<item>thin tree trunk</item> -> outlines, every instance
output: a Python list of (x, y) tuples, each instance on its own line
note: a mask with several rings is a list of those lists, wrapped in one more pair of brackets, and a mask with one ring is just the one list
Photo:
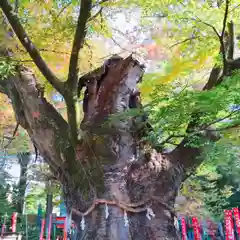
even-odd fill
[(19, 182), (17, 186), (17, 196), (15, 202), (16, 200), (16, 208), (17, 212), (22, 214), (23, 212), (23, 208), (24, 204), (25, 194), (27, 186), (27, 168), (29, 163), (31, 159), (31, 155), (28, 151), (27, 153), (20, 153), (16, 156), (18, 157), (18, 162), (20, 166), (20, 177)]
[[(45, 233), (46, 231), (46, 236), (48, 236), (48, 230), (50, 229), (48, 229), (50, 218), (50, 214), (52, 214), (53, 208), (53, 195), (51, 191), (51, 190), (48, 189), (48, 190), (46, 198), (46, 212), (45, 216), (46, 222), (46, 228), (44, 229), (46, 229)], [(49, 188), (52, 186), (47, 186), (47, 188)]]

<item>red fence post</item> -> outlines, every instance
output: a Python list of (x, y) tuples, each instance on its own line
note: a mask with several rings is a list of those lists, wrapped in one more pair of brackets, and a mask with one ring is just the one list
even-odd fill
[(187, 240), (187, 235), (186, 226), (186, 222), (184, 217), (182, 217), (181, 220), (182, 234), (182, 240)]
[(238, 235), (239, 238), (240, 236), (240, 224), (239, 209), (237, 208), (233, 208), (234, 217), (236, 225), (237, 230), (236, 228)]
[(194, 240), (201, 240), (200, 229), (200, 225), (199, 225), (197, 217), (193, 217), (192, 219), (192, 223), (194, 232)]
[(45, 219), (42, 219), (41, 223), (41, 227), (40, 238), (38, 239), (43, 240), (44, 232), (45, 223)]
[(230, 210), (224, 210), (224, 214), (225, 226), (225, 233), (226, 237), (225, 235), (226, 238), (224, 239), (229, 240), (234, 240), (234, 233), (233, 226), (232, 215), (232, 211)]
[(12, 217), (12, 232), (15, 233), (16, 231), (17, 217), (18, 212), (17, 214), (17, 212), (13, 212)]
[(48, 232), (48, 238), (46, 239), (51, 240), (51, 236), (52, 226), (52, 214), (49, 215), (49, 219)]

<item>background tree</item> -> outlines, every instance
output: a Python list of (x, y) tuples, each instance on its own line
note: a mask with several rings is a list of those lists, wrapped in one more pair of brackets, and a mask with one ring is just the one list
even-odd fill
[[(201, 212), (204, 213), (203, 208), (206, 208), (208, 215), (205, 210), (205, 214), (217, 220), (223, 220), (224, 209), (232, 208), (240, 205), (238, 199), (239, 193), (239, 151), (238, 147), (232, 144), (221, 141), (213, 148), (211, 152), (207, 154), (205, 162), (197, 169), (196, 174), (192, 175), (183, 185), (182, 189), (182, 193), (190, 200), (201, 202), (197, 207), (201, 206)], [(196, 214), (197, 210), (193, 208), (194, 214)], [(199, 211), (198, 214), (202, 214)]]
[(23, 213), (23, 211), (25, 196), (27, 188), (27, 175), (28, 165), (30, 162), (32, 157), (30, 152), (26, 152), (28, 153), (20, 153), (17, 155), (18, 159), (18, 162), (20, 166), (20, 175), (18, 183), (13, 187), (13, 201), (16, 207), (17, 212), (21, 214)]
[(0, 204), (1, 206), (0, 215), (2, 219), (5, 214), (10, 215), (11, 215), (12, 211), (14, 211), (15, 210), (13, 205), (11, 203), (10, 199), (9, 199), (11, 191), (10, 186), (7, 182), (10, 178), (10, 177), (6, 172), (1, 169), (0, 171), (1, 175), (0, 184)]
[[(136, 84), (141, 82), (144, 70), (142, 65), (130, 56), (126, 58), (111, 58), (96, 70), (86, 74), (79, 72), (78, 61), (89, 33), (90, 26), (97, 26), (95, 19), (101, 16), (100, 7), (109, 4), (104, 1), (95, 3), (89, 0), (81, 0), (79, 13), (78, 2), (69, 2), (70, 16), (66, 7), (57, 5), (62, 1), (50, 1), (47, 6), (41, 1), (27, 7), (24, 12), (24, 4), (17, 15), (7, 0), (1, 0), (0, 6), (12, 29), (42, 75), (65, 100), (67, 112), (67, 121), (47, 99), (42, 88), (37, 82), (37, 77), (29, 69), (23, 66), (14, 50), (21, 49), (21, 45), (12, 38), (12, 31), (5, 25), (6, 39), (11, 34), (11, 46), (4, 45), (2, 52), (5, 64), (2, 71), (0, 86), (0, 91), (10, 98), (18, 123), (25, 129), (43, 157), (49, 164), (51, 170), (61, 183), (68, 211), (72, 212), (74, 220), (79, 224), (85, 211), (87, 228), (83, 234), (80, 230), (79, 235), (85, 234), (85, 239), (128, 239), (129, 233), (132, 239), (177, 239), (177, 234), (173, 224), (174, 213), (173, 209), (174, 201), (182, 181), (192, 173), (203, 161), (206, 147), (210, 148), (219, 138), (215, 133), (231, 129), (239, 126), (239, 89), (238, 76), (239, 60), (233, 57), (233, 25), (231, 21), (235, 8), (234, 3), (227, 0), (215, 8), (209, 3), (201, 3), (185, 5), (175, 1), (161, 1), (163, 8), (172, 25), (171, 31), (176, 29), (176, 21), (179, 20), (181, 32), (185, 33), (186, 22), (192, 22), (196, 29), (203, 35), (213, 32), (215, 39), (211, 42), (213, 35), (209, 34), (205, 41), (199, 41), (198, 46), (189, 58), (184, 58), (184, 54), (189, 53), (190, 49), (181, 50), (172, 61), (165, 73), (171, 72), (170, 76), (148, 75), (141, 87), (146, 96), (146, 84), (152, 76), (151, 88), (152, 92), (146, 107), (142, 106)], [(72, 39), (72, 44), (67, 75), (56, 76), (56, 70), (44, 62), (37, 40), (33, 43), (29, 37), (32, 33), (31, 23), (27, 21), (39, 5), (44, 10), (38, 15), (44, 23), (40, 25), (44, 32), (60, 34), (75, 27), (73, 39), (67, 34), (68, 42)], [(220, 52), (220, 56), (203, 87), (203, 91), (196, 91), (189, 87), (177, 89), (176, 77), (185, 79), (191, 73), (190, 69), (195, 65), (202, 67), (208, 55), (214, 56), (211, 51)], [(221, 16), (223, 19), (217, 28), (199, 18), (191, 15), (198, 13), (200, 8), (204, 9), (208, 14)], [(103, 207), (96, 208), (99, 202), (115, 203), (110, 210), (110, 217), (106, 221)], [(123, 217), (121, 208), (129, 212), (129, 228), (123, 228), (124, 221), (118, 221), (119, 217)], [(149, 222), (144, 213), (150, 205), (156, 217)], [(83, 96), (83, 121), (78, 117), (79, 99)], [(151, 127), (146, 122), (146, 115), (142, 115), (144, 111), (149, 112)], [(152, 5), (155, 12), (159, 3), (155, 1)], [(176, 10), (180, 11), (177, 17), (172, 17)], [(59, 31), (59, 27), (65, 26), (64, 31)], [(49, 45), (57, 39), (44, 43)], [(143, 9), (148, 10), (145, 5), (141, 2)], [(62, 24), (54, 22), (60, 18)], [(168, 85), (159, 81), (163, 78)], [(34, 26), (37, 18), (33, 17)], [(203, 43), (208, 43), (208, 49)], [(221, 120), (228, 119), (227, 123)]]

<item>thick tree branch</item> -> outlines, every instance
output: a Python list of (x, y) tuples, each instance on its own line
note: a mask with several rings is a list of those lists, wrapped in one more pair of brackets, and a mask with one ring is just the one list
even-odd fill
[(77, 123), (77, 116), (76, 107), (77, 101), (74, 99), (70, 97), (65, 97), (65, 100), (67, 109), (67, 113), (69, 129), (69, 138), (70, 136), (72, 146), (75, 147), (77, 143), (78, 128)]
[(76, 111), (78, 83), (78, 70), (79, 72), (78, 66), (79, 52), (82, 47), (87, 31), (86, 25), (91, 13), (92, 4), (92, 0), (81, 0), (80, 12), (78, 18), (77, 27), (75, 33), (71, 54), (70, 58), (68, 78), (66, 84), (66, 91), (65, 98), (67, 109), (68, 120), (71, 140), (73, 146), (76, 146), (77, 140), (78, 129), (77, 122), (77, 116)]
[[(214, 67), (209, 78), (209, 79), (208, 83), (204, 86), (203, 90), (209, 90), (213, 88), (215, 86), (221, 83), (224, 77), (227, 73), (228, 68), (227, 61), (228, 54), (231, 57), (233, 54), (233, 47), (232, 43), (233, 39), (233, 24), (232, 27), (230, 23), (229, 28), (229, 36), (226, 43), (224, 43), (224, 39), (226, 30), (227, 21), (229, 10), (229, 0), (226, 0), (226, 4), (224, 16), (223, 20), (223, 24), (221, 34), (220, 36), (216, 29), (212, 25), (205, 23), (204, 24), (213, 28), (219, 39), (220, 45), (220, 54), (222, 54), (223, 62), (223, 70), (219, 67), (218, 66), (214, 66)], [(225, 45), (229, 45), (229, 50), (227, 55), (227, 46)], [(222, 72), (222, 76), (220, 76), (221, 70)]]
[(171, 139), (176, 138), (183, 138), (187, 136), (185, 135), (171, 135), (169, 136), (164, 140), (160, 143), (157, 145), (160, 146), (162, 149), (164, 145), (168, 143), (172, 144), (173, 143), (169, 142)]
[(194, 18), (190, 19), (198, 22), (199, 22), (211, 28), (212, 28), (212, 29), (219, 39), (221, 37), (216, 28), (212, 25), (208, 23), (203, 21), (198, 17), (196, 15), (196, 19)]
[(228, 37), (227, 35), (226, 40), (225, 44), (224, 41), (221, 37), (220, 42), (221, 44), (219, 53), (221, 54), (222, 52), (223, 56), (223, 70), (220, 66), (216, 65), (213, 68), (209, 77), (209, 79), (205, 86), (204, 86), (203, 90), (211, 90), (212, 88), (221, 84), (224, 79), (224, 78), (227, 74), (233, 70), (238, 69), (240, 68), (239, 59), (233, 60), (234, 52), (234, 27), (233, 22), (229, 22), (231, 23), (228, 23)]
[[(201, 155), (203, 151), (204, 145), (202, 146), (197, 147), (193, 147), (189, 144), (194, 136), (198, 137), (203, 141), (207, 142), (208, 141), (214, 142), (220, 139), (220, 136), (214, 132), (224, 130), (224, 127), (216, 130), (211, 128), (211, 126), (224, 120), (234, 116), (238, 114), (240, 110), (235, 110), (223, 117), (216, 119), (211, 122), (208, 123), (201, 126), (197, 126), (197, 123), (193, 121), (189, 123), (188, 129), (188, 133), (187, 135), (172, 153), (175, 157), (179, 157), (174, 159), (180, 159), (180, 156), (183, 155), (186, 157), (182, 158), (181, 163), (185, 169), (194, 168), (198, 166), (203, 160), (201, 157)], [(232, 126), (237, 128), (237, 124), (239, 125), (239, 123), (233, 124)], [(197, 119), (198, 115), (196, 115)]]
[(0, 6), (8, 20), (10, 24), (18, 38), (29, 54), (33, 60), (34, 62), (41, 72), (53, 87), (62, 94), (63, 92), (63, 83), (57, 79), (57, 78), (47, 65), (41, 56), (38, 50), (33, 43), (32, 43), (23, 27), (20, 22), (16, 14), (8, 1), (9, 0), (1, 0), (0, 2)]
[(228, 16), (229, 6), (229, 0), (226, 0), (225, 12), (224, 14), (222, 30), (221, 35), (219, 39), (221, 45), (221, 49), (220, 50), (222, 54), (223, 60), (223, 75), (224, 77), (227, 73), (227, 63), (226, 48), (226, 44), (224, 43), (224, 39), (226, 27), (227, 20)]
[(239, 70), (240, 68), (240, 58), (239, 58), (232, 60), (228, 60), (228, 63), (230, 71)]
[[(223, 24), (221, 34), (219, 34), (216, 28), (212, 25), (208, 23), (203, 21), (198, 17), (192, 18), (191, 20), (197, 21), (213, 29), (213, 30), (216, 34), (219, 40), (220, 44), (220, 54), (222, 54), (223, 60), (223, 76), (225, 76), (227, 72), (227, 62), (226, 49), (226, 45), (224, 42), (225, 35), (226, 31), (227, 19), (229, 11), (229, 0), (226, 0), (226, 4), (224, 16), (223, 20)], [(213, 74), (214, 75), (210, 76), (210, 82), (205, 85), (204, 90), (208, 90), (213, 87), (217, 83), (219, 79), (214, 79), (214, 76), (219, 76), (221, 69), (219, 67), (215, 66), (214, 67), (212, 72)], [(220, 83), (222, 81), (223, 77), (220, 79)]]
[(214, 129), (211, 130), (213, 131), (225, 131), (236, 128), (240, 128), (240, 122), (237, 123), (223, 127), (218, 128)]
[(227, 115), (218, 119), (214, 120), (211, 122), (201, 127), (200, 129), (205, 129), (210, 126), (214, 124), (218, 123), (224, 120), (234, 116), (238, 114), (239, 114), (240, 110), (236, 110), (234, 111), (233, 111)]
[(223, 25), (221, 35), (222, 40), (224, 36), (227, 23), (228, 14), (229, 10), (229, 0), (226, 0), (225, 3), (226, 4), (225, 7), (225, 11), (223, 21)]
[(207, 82), (203, 88), (204, 92), (206, 90), (211, 90), (217, 83), (221, 75), (222, 71), (221, 67), (220, 67), (217, 65), (215, 65), (212, 70), (210, 74), (209, 78)]
[[(227, 68), (227, 63), (225, 51), (224, 40), (223, 41), (224, 35), (220, 35), (216, 28), (212, 25), (206, 22), (202, 21), (199, 17), (195, 16), (195, 18), (183, 18), (183, 19), (195, 21), (199, 22), (211, 28), (213, 28), (212, 29), (218, 38), (220, 43), (220, 54), (222, 54), (223, 58), (223, 73), (225, 73)], [(215, 86), (219, 78), (219, 76), (221, 72), (221, 68), (217, 66), (214, 66), (209, 79), (208, 83), (204, 86), (203, 90), (208, 90)], [(225, 33), (225, 27), (223, 27), (224, 31)], [(228, 11), (228, 8), (227, 9)]]
[[(193, 136), (198, 136), (203, 141), (216, 141), (220, 138), (214, 132), (208, 129), (212, 125), (225, 119), (233, 115), (232, 113), (225, 117), (214, 121), (208, 124), (203, 126), (199, 126), (198, 120), (202, 113), (200, 112), (194, 112), (192, 115), (192, 119), (189, 124), (187, 128), (187, 135), (171, 154), (174, 155), (174, 159), (180, 159), (180, 156), (186, 156), (182, 159), (181, 163), (185, 170), (197, 167), (202, 161), (201, 155), (203, 150), (203, 146), (195, 147), (190, 146), (189, 143)], [(233, 59), (234, 50), (233, 48), (234, 44), (233, 23), (228, 23), (228, 37), (226, 31), (227, 21), (229, 9), (229, 0), (226, 0), (226, 4), (221, 34), (219, 34), (215, 27), (208, 23), (204, 22), (200, 19), (196, 17), (198, 21), (213, 29), (217, 36), (219, 40), (220, 44), (220, 54), (222, 54), (223, 60), (223, 68), (217, 65), (214, 66), (209, 77), (208, 81), (202, 90), (210, 90), (214, 87), (220, 84), (228, 73), (230, 64), (228, 58)], [(236, 62), (232, 61), (237, 65)]]
[[(216, 34), (219, 40), (220, 44), (220, 54), (222, 54), (223, 62), (223, 74), (226, 74), (227, 67), (226, 56), (225, 46), (224, 41), (225, 29), (225, 25), (223, 27), (221, 35), (218, 32), (216, 28), (212, 25), (208, 23), (203, 21), (199, 18), (197, 16), (198, 21), (209, 27), (211, 27)], [(226, 14), (225, 12), (225, 16), (227, 16)], [(224, 23), (225, 24), (225, 20)], [(228, 8), (227, 9), (228, 11)]]
[(199, 166), (204, 159), (202, 157), (202, 153), (203, 153), (206, 142), (215, 142), (219, 140), (220, 136), (216, 133), (212, 131), (213, 130), (209, 128), (205, 130), (203, 130), (199, 133), (194, 132), (196, 133), (194, 135), (198, 137), (200, 141), (200, 145), (196, 146), (192, 145), (191, 141), (193, 134), (193, 133), (183, 139), (181, 143), (170, 153), (170, 156), (183, 166), (186, 172), (190, 170), (193, 171)]
[[(203, 90), (209, 90), (218, 85), (222, 82), (228, 70), (232, 70), (228, 61), (233, 59), (234, 51), (234, 27), (233, 22), (229, 22), (231, 23), (228, 23), (228, 35), (226, 39), (226, 43), (224, 43), (224, 34), (220, 36), (218, 35), (219, 36), (220, 46), (219, 54), (222, 54), (223, 58), (223, 71), (220, 66), (216, 65), (213, 68), (209, 77), (209, 79), (205, 86), (204, 85)], [(226, 12), (228, 9), (226, 6), (225, 16), (224, 20), (226, 18), (227, 14)], [(226, 26), (223, 26), (223, 30), (225, 31)], [(224, 22), (224, 24), (226, 24), (225, 22), (226, 20)]]
[(10, 77), (6, 82), (6, 93), (11, 100), (16, 117), (17, 122), (19, 122), (22, 127), (26, 129), (31, 139), (33, 139), (35, 144), (41, 155), (48, 163), (55, 174), (59, 173), (60, 170), (62, 174), (67, 169), (73, 173), (77, 169), (72, 166), (76, 166), (75, 155), (75, 151), (71, 144), (67, 133), (68, 131), (68, 124), (53, 106), (41, 95), (39, 97), (39, 91), (34, 74), (27, 69), (22, 67), (19, 67), (15, 76)]
[(79, 14), (77, 26), (75, 33), (70, 60), (68, 77), (67, 81), (67, 85), (69, 86), (71, 90), (76, 91), (77, 91), (78, 77), (78, 60), (79, 52), (82, 46), (87, 32), (86, 25), (89, 18), (91, 14), (92, 2), (92, 0), (81, 0), (80, 12)]
[[(196, 112), (192, 114), (192, 119), (189, 124), (187, 130), (188, 136), (183, 139), (183, 140), (172, 153), (178, 159), (181, 155), (185, 155), (185, 158), (181, 162), (181, 163), (185, 169), (194, 168), (198, 166), (202, 162), (201, 155), (203, 150), (202, 147), (193, 147), (189, 146), (189, 140), (191, 140), (192, 136), (198, 134), (196, 131), (200, 131), (204, 130), (205, 135), (200, 135), (200, 139), (207, 141), (216, 141), (220, 138), (211, 131), (207, 130), (209, 126), (220, 121), (224, 119), (219, 119), (207, 125), (203, 126), (199, 129), (198, 124), (198, 119), (201, 114), (202, 113)], [(201, 22), (207, 26), (211, 27), (218, 37), (220, 44), (220, 53), (223, 57), (223, 69), (219, 66), (215, 65), (212, 70), (208, 81), (202, 90), (210, 90), (222, 82), (227, 73), (229, 64), (227, 60), (227, 56), (232, 58), (233, 54), (233, 24), (228, 24), (229, 32), (229, 36), (226, 43), (224, 42), (226, 26), (227, 18), (228, 14), (229, 2), (230, 1), (226, 0), (226, 5), (221, 36), (218, 32), (215, 27), (209, 24), (204, 22), (198, 18), (199, 22)], [(228, 50), (227, 48), (227, 44), (228, 42)]]
[(171, 135), (169, 136), (159, 144), (157, 145), (161, 147), (161, 148), (165, 147), (163, 146), (168, 143), (173, 144), (173, 143), (169, 141), (174, 138), (188, 138), (195, 136), (201, 132), (202, 131), (208, 130), (209, 131), (221, 131), (222, 128), (223, 130), (226, 128), (226, 129), (234, 127), (236, 127), (239, 125), (238, 123), (236, 124), (226, 126), (226, 127), (220, 128), (213, 130), (215, 129), (209, 129), (211, 126), (224, 120), (237, 115), (240, 111), (239, 110), (235, 110), (225, 116), (214, 120), (208, 123), (201, 126), (196, 127), (194, 130), (187, 134), (183, 135)]
[(234, 25), (232, 21), (228, 23), (228, 44), (227, 59), (233, 60), (234, 54)]

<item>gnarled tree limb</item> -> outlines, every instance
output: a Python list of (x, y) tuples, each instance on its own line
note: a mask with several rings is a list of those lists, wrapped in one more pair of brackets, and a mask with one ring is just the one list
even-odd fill
[[(202, 158), (202, 154), (204, 150), (205, 144), (198, 146), (195, 147), (191, 145), (191, 136), (189, 137), (185, 137), (182, 141), (169, 155), (175, 161), (180, 163), (185, 171), (186, 172), (190, 170), (194, 172), (194, 171), (201, 163), (204, 159)], [(198, 134), (196, 134), (202, 142), (215, 142), (220, 139), (220, 136), (216, 133), (211, 130), (211, 129), (207, 129)]]
[[(204, 87), (203, 86), (203, 91), (210, 90), (221, 83), (228, 72), (229, 65), (227, 57), (232, 57), (233, 53), (233, 24), (228, 24), (229, 31), (226, 44), (224, 40), (226, 33), (227, 20), (228, 16), (229, 8), (229, 0), (226, 0), (225, 13), (224, 12), (223, 24), (221, 34), (219, 34), (215, 27), (203, 21), (197, 17), (198, 21), (201, 22), (207, 26), (211, 27), (216, 34), (219, 40), (220, 44), (220, 53), (223, 57), (223, 68), (217, 65), (214, 66), (209, 77), (208, 81)], [(194, 112), (186, 130), (187, 134), (188, 134), (176, 148), (172, 153), (175, 159), (180, 159), (180, 156), (184, 156), (180, 162), (184, 168), (186, 170), (190, 168), (195, 168), (204, 160), (200, 158), (204, 147), (191, 147), (189, 144), (192, 136), (196, 135), (196, 131), (201, 130), (201, 126), (199, 126), (198, 120), (202, 113), (200, 112)], [(205, 141), (217, 141), (220, 137), (212, 131), (208, 130), (208, 126), (214, 124), (214, 122), (206, 126), (202, 127), (204, 131), (197, 134), (199, 138)]]
[(72, 166), (76, 164), (74, 156), (74, 149), (71, 145), (67, 135), (68, 128), (68, 124), (52, 105), (42, 96), (39, 96), (35, 75), (27, 69), (22, 67), (18, 67), (16, 76), (9, 77), (6, 82), (7, 95), (11, 99), (17, 121), (19, 122), (22, 127), (26, 129), (31, 139), (33, 139), (41, 155), (49, 164), (55, 174), (59, 173), (59, 169), (61, 169), (61, 174), (66, 169), (74, 169)]

